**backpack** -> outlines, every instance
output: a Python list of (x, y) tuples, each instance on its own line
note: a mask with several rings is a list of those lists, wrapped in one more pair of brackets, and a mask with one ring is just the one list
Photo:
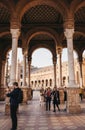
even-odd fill
[(20, 88), (19, 91), (19, 93), (17, 101), (19, 102), (17, 103), (22, 103), (23, 99), (23, 92)]

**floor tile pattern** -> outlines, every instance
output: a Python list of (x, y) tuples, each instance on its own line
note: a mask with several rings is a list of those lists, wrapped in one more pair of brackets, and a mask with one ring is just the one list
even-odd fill
[[(53, 112), (53, 108), (51, 106), (51, 111), (45, 111), (45, 104), (44, 104), (41, 106), (40, 107), (39, 100), (32, 100), (34, 101), (29, 101), (28, 104), (24, 104), (19, 107), (18, 120), (18, 129), (16, 130), (85, 130), (85, 102), (84, 100), (81, 104), (82, 110), (81, 114), (77, 114), (71, 115), (73, 114), (67, 114), (64, 110), (64, 105), (61, 105), (60, 107), (61, 111), (60, 112), (56, 111), (56, 113)], [(0, 130), (10, 130), (11, 126), (11, 121), (10, 116), (5, 115), (4, 112), (5, 105), (4, 105), (5, 103), (4, 102), (0, 102)]]

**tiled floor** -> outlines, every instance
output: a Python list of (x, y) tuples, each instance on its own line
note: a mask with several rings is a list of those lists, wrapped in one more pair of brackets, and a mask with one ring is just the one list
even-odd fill
[[(81, 103), (82, 109), (83, 110), (81, 114), (77, 114), (71, 115), (73, 114), (68, 114), (64, 111), (63, 110), (64, 106), (62, 105), (60, 106), (61, 110), (60, 112), (56, 111), (56, 113), (53, 112), (53, 108), (51, 108), (51, 111), (45, 111), (45, 108), (44, 103), (41, 107), (38, 100), (32, 100), (34, 101), (29, 101), (27, 106), (26, 104), (20, 106), (18, 116), (18, 130), (85, 130), (85, 110), (84, 112), (85, 106), (85, 101), (84, 101)], [(11, 127), (11, 123), (10, 116), (8, 116), (4, 115), (4, 103), (2, 103), (4, 102), (0, 103), (0, 130), (10, 130)]]

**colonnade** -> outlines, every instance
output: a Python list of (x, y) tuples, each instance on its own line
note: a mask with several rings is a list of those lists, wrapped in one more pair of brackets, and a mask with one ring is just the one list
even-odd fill
[(47, 87), (48, 87), (52, 88), (53, 84), (53, 79), (45, 79), (43, 80), (39, 80), (31, 81), (31, 85), (33, 89), (39, 89), (43, 87), (45, 89)]
[[(77, 110), (81, 110), (79, 109), (80, 107), (78, 99), (78, 93), (77, 89), (74, 89), (78, 87), (77, 86), (75, 82), (74, 64), (73, 49), (73, 40), (74, 28), (73, 26), (69, 27), (70, 26), (65, 26), (64, 32), (67, 42), (68, 58), (68, 63), (69, 77), (69, 81), (68, 88), (69, 86), (68, 93), (68, 98), (69, 102), (67, 106), (68, 106), (68, 111), (70, 112), (74, 111), (74, 107), (76, 106)], [(11, 28), (10, 33), (11, 31), (12, 37), (12, 51), (11, 68), (10, 85), (11, 86), (13, 82), (17, 81), (16, 76), (16, 70), (17, 66), (16, 68), (17, 62), (17, 54), (18, 40), (20, 35), (20, 31), (19, 27), (15, 27), (17, 28)], [(58, 75), (59, 79), (59, 84), (61, 88), (62, 84), (62, 65), (61, 60), (62, 48), (61, 46), (57, 46), (56, 52), (56, 56), (53, 57), (54, 73), (54, 86), (57, 86), (56, 78)], [(28, 87), (30, 87), (30, 77), (31, 61), (32, 60), (31, 57), (29, 55), (25, 55), (25, 54), (24, 52), (23, 59), (24, 62), (23, 67), (23, 86), (27, 85), (26, 84), (26, 59), (27, 57), (28, 65)], [(58, 60), (58, 74), (56, 71), (56, 64)], [(74, 99), (75, 97), (73, 99), (72, 99), (72, 95), (74, 94), (74, 96), (76, 95), (76, 98), (77, 100)], [(81, 69), (81, 63), (80, 65), (80, 71)], [(3, 70), (2, 68), (2, 72), (3, 74)], [(72, 101), (73, 100), (73, 103), (72, 105)], [(4, 63), (3, 66), (4, 68)], [(2, 76), (3, 78), (3, 75)]]
[[(69, 78), (69, 85), (68, 85), (69, 87), (74, 86), (76, 86), (75, 79), (74, 63), (73, 52), (73, 37), (74, 29), (65, 29), (64, 35), (65, 34), (67, 40), (68, 56), (68, 62)], [(12, 39), (12, 53), (11, 68), (10, 84), (11, 86), (13, 82), (18, 80), (16, 78), (17, 60), (17, 53), (18, 39), (20, 35), (20, 30), (18, 29), (11, 29)], [(61, 58), (62, 56), (62, 48), (61, 46), (57, 46), (56, 53), (56, 57), (53, 57), (54, 74), (54, 86), (58, 86), (57, 85), (61, 87), (62, 85), (62, 62), (61, 64), (62, 60)], [(23, 54), (23, 86), (26, 86), (26, 59), (28, 62), (28, 85), (30, 88), (30, 75), (31, 63), (31, 59), (32, 61), (31, 57), (28, 56), (28, 58), (26, 54)], [(82, 84), (82, 62), (78, 62), (80, 63), (80, 67), (81, 81), (81, 86)], [(2, 76), (2, 83), (3, 81), (4, 73), (3, 73), (5, 66), (4, 62), (3, 61)], [(58, 66), (58, 72), (56, 72), (56, 62)], [(57, 77), (59, 79), (59, 83), (58, 85), (56, 81)]]

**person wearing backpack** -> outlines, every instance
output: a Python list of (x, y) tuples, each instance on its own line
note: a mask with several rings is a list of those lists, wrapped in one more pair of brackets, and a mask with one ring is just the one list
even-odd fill
[(19, 104), (18, 100), (20, 88), (19, 89), (18, 84), (19, 83), (15, 82), (13, 84), (13, 89), (9, 94), (8, 92), (7, 97), (10, 97), (10, 114), (12, 122), (12, 128), (9, 130), (16, 130), (17, 128), (17, 112)]

